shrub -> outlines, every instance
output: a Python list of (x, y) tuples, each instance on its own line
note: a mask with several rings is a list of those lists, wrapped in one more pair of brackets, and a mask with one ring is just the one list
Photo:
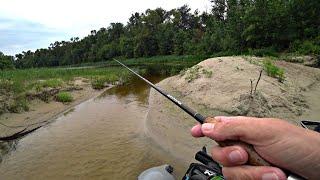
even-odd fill
[(92, 80), (91, 84), (93, 89), (98, 89), (99, 90), (104, 88), (105, 86), (105, 80), (102, 78), (97, 78), (93, 80)]
[(67, 103), (68, 102), (72, 102), (73, 100), (73, 99), (72, 95), (68, 92), (59, 92), (56, 96), (56, 100), (59, 102)]
[(63, 86), (64, 83), (63, 80), (59, 79), (47, 79), (49, 80), (44, 80), (36, 82), (35, 87), (35, 88), (37, 91), (41, 91), (44, 88), (50, 87), (51, 88), (57, 88)]
[(253, 49), (249, 49), (248, 52), (249, 50), (249, 55), (252, 55), (260, 57), (268, 56), (277, 57), (279, 56), (276, 52), (275, 48), (271, 47), (267, 47), (269, 48)]
[(202, 72), (206, 78), (211, 78), (213, 73), (212, 71), (206, 69), (202, 69)]
[(278, 79), (279, 82), (283, 82), (285, 79), (284, 73), (284, 69), (280, 68), (273, 64), (271, 60), (265, 60), (263, 63), (264, 69), (267, 73), (267, 75)]
[(28, 111), (29, 109), (28, 103), (25, 97), (17, 97), (19, 98), (15, 98), (14, 102), (8, 107), (8, 111), (14, 113), (19, 113), (24, 111)]
[(4, 55), (1, 51), (0, 54), (0, 70), (10, 69), (14, 69), (15, 68), (14, 65), (14, 61), (12, 56), (8, 56)]
[(316, 41), (311, 41), (307, 40), (302, 42), (298, 40), (296, 41), (294, 41), (290, 46), (290, 50), (291, 52), (295, 52), (297, 53), (306, 55), (311, 54), (320, 54), (320, 45), (318, 45)]
[(199, 72), (199, 71), (202, 67), (198, 65), (197, 65), (193, 66), (194, 67), (188, 69), (185, 74), (186, 74), (185, 80), (188, 80), (186, 81), (191, 82), (196, 79), (200, 77)]
[(184, 76), (187, 70), (188, 69), (182, 69), (179, 73), (180, 77)]

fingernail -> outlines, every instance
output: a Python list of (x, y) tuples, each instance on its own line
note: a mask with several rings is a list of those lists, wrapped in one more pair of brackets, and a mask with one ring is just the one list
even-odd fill
[(235, 150), (231, 152), (228, 156), (229, 156), (229, 160), (234, 163), (241, 162), (243, 159), (242, 155), (239, 150)]
[(277, 177), (276, 173), (267, 173), (262, 175), (262, 180), (279, 180), (278, 175)]
[(212, 123), (206, 123), (202, 125), (202, 131), (210, 131), (214, 129), (214, 124)]

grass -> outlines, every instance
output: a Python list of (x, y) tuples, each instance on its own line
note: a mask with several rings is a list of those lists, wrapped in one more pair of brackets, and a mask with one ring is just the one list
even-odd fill
[(213, 73), (211, 70), (203, 69), (202, 70), (202, 74), (207, 78), (211, 78)]
[[(109, 67), (105, 68), (82, 68), (78, 69), (66, 68), (45, 68), (8, 70), (0, 71), (0, 114), (6, 112), (19, 112), (28, 110), (28, 102), (26, 98), (26, 92), (34, 90), (39, 92), (45, 88), (56, 88), (65, 86), (71, 80), (76, 77), (83, 77), (91, 80), (93, 84), (98, 78), (100, 82), (102, 79), (104, 83), (114, 83), (117, 81), (127, 81), (130, 75), (129, 72), (123, 70), (123, 68), (117, 67)], [(10, 102), (9, 106), (7, 102)]]
[(180, 76), (184, 76), (185, 74), (185, 80), (189, 82), (195, 81), (194, 80), (199, 78), (201, 74), (204, 75), (205, 78), (211, 78), (213, 73), (211, 70), (208, 70), (199, 65), (196, 65), (188, 69), (183, 69), (185, 70), (180, 71)]
[(279, 82), (283, 82), (285, 80), (284, 69), (277, 67), (269, 58), (267, 61), (266, 59), (263, 63), (264, 70), (267, 72), (267, 75), (278, 79)]
[[(17, 93), (32, 89), (36, 86), (40, 88), (47, 87), (53, 87), (53, 88), (61, 86), (66, 82), (76, 77), (82, 77), (94, 80), (98, 78), (104, 77), (108, 83), (113, 83), (121, 78), (129, 76), (129, 74), (127, 71), (123, 71), (123, 68), (117, 67), (109, 67), (107, 68), (84, 68), (80, 69), (58, 68), (40, 68), (34, 69), (12, 70), (0, 71), (0, 86), (8, 88)], [(1, 84), (6, 84), (2, 86)]]
[(69, 103), (67, 102), (72, 102), (73, 100), (73, 99), (72, 95), (68, 92), (60, 92), (56, 95), (56, 99), (58, 102)]
[(188, 80), (186, 81), (191, 82), (200, 77), (199, 71), (201, 68), (201, 66), (197, 65), (195, 66), (194, 66), (188, 69), (186, 73), (185, 80)]
[(106, 84), (111, 83), (112, 83), (112, 84), (118, 80), (120, 79), (115, 75), (111, 74), (113, 75), (105, 76), (98, 76), (94, 78), (93, 79), (91, 83), (93, 88), (96, 89), (102, 89), (107, 86), (106, 85)]
[(41, 80), (40, 80), (34, 83), (31, 83), (27, 89), (33, 88), (33, 87), (37, 90), (35, 91), (40, 91), (44, 88), (55, 88), (62, 87), (65, 83), (64, 81), (60, 79), (54, 78), (55, 79)]

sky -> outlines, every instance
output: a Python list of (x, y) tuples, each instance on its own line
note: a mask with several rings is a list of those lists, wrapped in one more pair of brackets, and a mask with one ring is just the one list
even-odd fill
[(187, 4), (193, 11), (197, 9), (201, 11), (207, 11), (211, 8), (209, 0), (118, 0), (114, 1), (110, 0), (0, 0), (0, 51), (8, 55), (14, 55), (23, 51), (31, 50), (33, 51), (40, 48), (47, 48), (52, 43), (56, 41), (68, 40), (72, 37), (78, 37), (82, 38), (89, 34), (91, 30), (98, 30), (102, 27), (108, 27), (111, 22), (120, 22), (126, 24), (132, 13), (137, 12), (143, 12), (147, 9), (153, 9), (160, 7), (169, 10)]

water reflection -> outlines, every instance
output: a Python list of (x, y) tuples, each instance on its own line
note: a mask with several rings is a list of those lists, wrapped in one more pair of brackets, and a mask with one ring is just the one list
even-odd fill
[[(101, 94), (98, 98), (102, 98), (110, 95), (114, 95), (119, 99), (125, 99), (128, 97), (134, 98), (135, 101), (137, 101), (142, 104), (147, 104), (150, 87), (143, 81), (137, 77), (133, 76), (130, 81), (130, 82), (123, 85), (116, 86), (108, 90)], [(166, 77), (166, 75), (157, 74), (148, 74), (150, 75), (145, 75), (149, 81), (156, 84)]]

